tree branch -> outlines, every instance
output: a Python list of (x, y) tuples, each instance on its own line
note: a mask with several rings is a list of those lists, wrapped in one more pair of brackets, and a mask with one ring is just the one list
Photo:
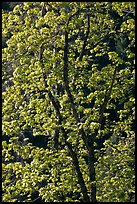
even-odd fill
[[(63, 74), (64, 82), (65, 89), (67, 93), (71, 106), (71, 107), (73, 114), (74, 117), (77, 123), (81, 122), (80, 121), (76, 108), (76, 103), (75, 105), (74, 100), (69, 87), (68, 72), (68, 33), (69, 32), (65, 31), (65, 39), (64, 54), (63, 60), (64, 60)], [(80, 130), (79, 128), (79, 132), (82, 137), (83, 140), (88, 150), (88, 143), (86, 137), (86, 135), (82, 127)]]
[(89, 171), (90, 187), (90, 201), (92, 202), (96, 202), (96, 184), (94, 182), (96, 181), (95, 176), (96, 175), (95, 172), (95, 165), (94, 167), (95, 159), (94, 146), (94, 142), (95, 141), (91, 142), (88, 153), (88, 165)]
[[(91, 145), (91, 141), (89, 144), (88, 139), (83, 128), (80, 128), (79, 130), (79, 134), (80, 134), (84, 142), (88, 152), (88, 158), (89, 176), (91, 184), (90, 188), (90, 201), (96, 202), (96, 184), (92, 182), (95, 182), (95, 176), (94, 157), (94, 142), (92, 138), (92, 147)], [(68, 32), (66, 29), (65, 34), (65, 38), (64, 55), (64, 59), (63, 57), (64, 62), (63, 73), (65, 88), (70, 102), (72, 111), (73, 111), (73, 115), (78, 125), (80, 121), (80, 120), (77, 112), (75, 103), (69, 87), (68, 72), (68, 36)], [(80, 60), (82, 60), (82, 59), (86, 45), (88, 36), (90, 29), (90, 19), (88, 15), (88, 26), (82, 50), (79, 61)], [(76, 165), (76, 163), (79, 161), (76, 161), (75, 155), (71, 148), (68, 146), (71, 156), (73, 159), (74, 165)], [(78, 178), (80, 183), (82, 184), (81, 189), (82, 190), (85, 192), (82, 179), (81, 181), (80, 179), (82, 177)], [(77, 169), (77, 173), (80, 177), (79, 168), (78, 170), (79, 165), (77, 164), (77, 166), (75, 166), (75, 169)], [(85, 199), (87, 200), (86, 196)], [(68, 26), (68, 21), (67, 24)], [(87, 192), (86, 193), (87, 195)]]
[[(72, 159), (73, 165), (75, 168), (77, 175), (79, 186), (80, 184), (82, 195), (83, 193), (84, 202), (90, 202), (89, 196), (88, 195), (86, 186), (79, 166), (79, 163), (76, 152), (74, 152), (71, 144), (66, 141), (68, 140), (65, 140), (65, 143), (69, 153)], [(64, 137), (65, 139), (66, 137), (66, 132), (64, 128), (62, 127), (61, 126), (62, 133)]]
[[(73, 150), (72, 146), (71, 144), (67, 142), (67, 133), (62, 125), (63, 121), (63, 117), (60, 112), (60, 104), (58, 100), (58, 99), (55, 98), (50, 90), (46, 90), (46, 91), (53, 106), (56, 112), (56, 114), (59, 120), (58, 122), (61, 127), (62, 134), (65, 141), (65, 144), (72, 159), (73, 165), (74, 166), (76, 171), (79, 184), (80, 185), (82, 194), (83, 194), (84, 202), (89, 202), (90, 200), (88, 195), (86, 186), (81, 172), (80, 169), (78, 160), (77, 155)], [(72, 105), (73, 110), (76, 115), (75, 110), (76, 112), (74, 105), (73, 98), (69, 89), (68, 82), (68, 55), (67, 57), (68, 49), (68, 34), (66, 31), (65, 35), (65, 39), (64, 56), (64, 77), (65, 87), (68, 94), (68, 96)], [(42, 62), (43, 49), (43, 45), (40, 47), (39, 60), (42, 64), (42, 66), (44, 66)], [(44, 84), (46, 88), (48, 87), (47, 83), (45, 79), (44, 72), (43, 74)], [(79, 118), (77, 117), (79, 116), (75, 115), (76, 118)]]
[(46, 11), (45, 4), (42, 8), (41, 16), (43, 17), (46, 13)]
[[(93, 49), (102, 42), (105, 42), (111, 35), (115, 34), (116, 31), (117, 32), (124, 21), (126, 17), (131, 13), (130, 12), (126, 13), (125, 17), (124, 15), (121, 21), (117, 23), (114, 29), (114, 32), (111, 32), (110, 31), (105, 34), (106, 35), (101, 36), (101, 37), (98, 42), (93, 45), (92, 44), (88, 50), (89, 50), (89, 51)], [(107, 29), (107, 26), (106, 27)]]
[(88, 37), (90, 30), (90, 17), (88, 14), (88, 24), (86, 34), (83, 45), (79, 58), (79, 61), (82, 61), (83, 56), (85, 51), (85, 49), (87, 42)]
[(106, 107), (108, 103), (108, 101), (110, 97), (114, 83), (116, 75), (117, 68), (115, 66), (115, 68), (112, 79), (111, 85), (108, 91), (106, 91), (106, 92), (103, 104), (101, 108), (100, 107), (100, 111), (99, 115), (100, 115), (99, 119), (99, 123), (101, 124), (103, 117), (103, 115), (105, 111)]
[(61, 125), (61, 130), (63, 135), (64, 141), (65, 139), (65, 144), (72, 159), (73, 165), (74, 166), (76, 171), (79, 184), (80, 185), (82, 194), (83, 194), (84, 202), (88, 202), (90, 201), (89, 198), (83, 177), (81, 172), (80, 169), (78, 160), (77, 155), (73, 150), (72, 146), (71, 144), (67, 142), (67, 134), (63, 126), (62, 127), (63, 118), (61, 114), (60, 113), (59, 107), (58, 104), (60, 102), (56, 101), (55, 103), (55, 100), (52, 94), (50, 93), (52, 92), (48, 92), (49, 97), (53, 105), (55, 110), (56, 110), (56, 113), (59, 119), (59, 125)]
[[(65, 140), (65, 144), (72, 159), (73, 163), (74, 166), (77, 173), (77, 176), (79, 184), (80, 185), (82, 194), (83, 194), (84, 202), (88, 202), (90, 201), (85, 184), (82, 174), (80, 170), (78, 159), (76, 153), (74, 152), (72, 147), (70, 143), (67, 142), (67, 134), (64, 128), (62, 127), (61, 128), (61, 132), (62, 130), (63, 137)], [(47, 90), (46, 91), (48, 94), (50, 101), (51, 101), (54, 108), (56, 112), (56, 114), (59, 120), (59, 125), (63, 126), (62, 125), (63, 119), (63, 117), (60, 113), (60, 108), (61, 108), (58, 100), (52, 95), (51, 91)], [(45, 87), (49, 87), (48, 86), (45, 80), (44, 79)]]
[(69, 32), (65, 31), (65, 42), (64, 51), (64, 55), (63, 60), (64, 60), (63, 75), (65, 89), (67, 93), (71, 106), (71, 108), (73, 111), (74, 118), (75, 118), (77, 122), (79, 121), (77, 112), (75, 106), (74, 100), (69, 87), (68, 71), (68, 33)]

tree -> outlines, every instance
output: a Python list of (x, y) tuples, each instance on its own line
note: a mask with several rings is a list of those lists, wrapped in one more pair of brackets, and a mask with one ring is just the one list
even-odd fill
[(134, 44), (135, 40), (134, 33), (135, 6), (133, 2), (35, 2), (25, 2), (14, 7), (13, 11), (7, 12), (3, 11), (3, 38), (8, 39), (2, 53), (3, 61), (3, 120), (2, 124), (3, 138), (3, 202), (29, 201), (56, 202), (82, 202), (129, 201), (132, 193), (134, 196), (134, 111), (135, 55)]

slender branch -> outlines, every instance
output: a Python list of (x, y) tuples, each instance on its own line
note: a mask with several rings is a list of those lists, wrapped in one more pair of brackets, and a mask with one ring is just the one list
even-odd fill
[(91, 46), (88, 50), (91, 50), (98, 46), (101, 42), (103, 42), (111, 36), (109, 35), (113, 35), (112, 34), (111, 32), (107, 32), (107, 33), (104, 37), (104, 35), (100, 38), (98, 42)]
[[(74, 100), (69, 87), (68, 71), (68, 45), (69, 47), (68, 40), (68, 32), (66, 29), (65, 34), (65, 39), (64, 54), (63, 60), (64, 60), (63, 74), (65, 89), (67, 93), (71, 106), (72, 112), (73, 110), (73, 115), (77, 123), (81, 122), (80, 121), (76, 108), (76, 103), (75, 105)], [(85, 132), (82, 127), (80, 130), (79, 128), (79, 132), (82, 137), (83, 140), (85, 144), (87, 149), (89, 149), (89, 147)], [(89, 27), (88, 25), (87, 35), (88, 37)], [(69, 19), (67, 22), (67, 26), (69, 21)], [(89, 18), (88, 16), (88, 20), (89, 22)], [(83, 44), (86, 44), (86, 40), (85, 43)], [(85, 45), (84, 46), (85, 48)]]
[(38, 56), (40, 63), (42, 61), (42, 57), (44, 49), (44, 43), (42, 43), (41, 47), (40, 45), (39, 56)]
[[(68, 46), (69, 48), (68, 39), (68, 32), (66, 29), (65, 34), (65, 43), (64, 50), (64, 54), (63, 61), (64, 59), (63, 75), (65, 88), (71, 105), (71, 110), (72, 108), (74, 117), (78, 123), (79, 121), (79, 119), (78, 114), (75, 107), (76, 106), (74, 102), (74, 100), (69, 87), (68, 71)], [(73, 15), (68, 18), (66, 25), (68, 27), (69, 22), (73, 16), (79, 13), (79, 10), (77, 10)]]
[[(91, 187), (90, 192), (90, 201), (92, 202), (96, 202), (96, 184), (92, 182), (96, 181), (95, 180), (95, 175), (94, 158), (94, 140), (96, 136), (98, 133), (98, 129), (96, 129), (94, 134), (92, 135), (91, 135), (88, 147), (88, 162), (89, 172), (89, 176), (91, 184), (90, 189)], [(114, 73), (112, 79), (111, 85), (108, 91), (106, 91), (106, 96), (105, 94), (104, 102), (101, 108), (100, 109), (100, 114), (99, 121), (97, 121), (101, 124), (103, 117), (103, 115), (105, 111), (107, 105), (111, 94), (115, 79), (116, 75), (116, 70), (117, 70), (115, 67)]]
[[(88, 196), (87, 189), (85, 185), (85, 184), (82, 174), (80, 170), (78, 159), (76, 153), (74, 152), (72, 147), (70, 143), (67, 142), (67, 134), (64, 128), (62, 126), (61, 128), (63, 136), (63, 137), (65, 140), (65, 144), (67, 147), (69, 153), (72, 159), (73, 163), (74, 166), (77, 173), (77, 176), (79, 184), (80, 185), (82, 194), (83, 194), (84, 202), (88, 202), (90, 201)], [(60, 113), (60, 105), (58, 100), (52, 95), (51, 91), (47, 91), (50, 101), (51, 101), (54, 108), (59, 119), (59, 124), (62, 125), (63, 119), (63, 117)], [(47, 88), (47, 84), (45, 80), (45, 85)]]
[[(81, 172), (80, 169), (78, 160), (77, 155), (73, 150), (72, 146), (71, 144), (67, 142), (67, 133), (62, 125), (63, 121), (63, 117), (60, 112), (60, 104), (58, 100), (58, 99), (55, 98), (50, 90), (46, 90), (46, 91), (48, 94), (50, 101), (51, 101), (54, 108), (56, 112), (56, 114), (59, 120), (58, 122), (61, 127), (62, 134), (65, 141), (65, 146), (66, 144), (69, 153), (71, 157), (73, 162), (73, 166), (74, 166), (76, 171), (79, 184), (80, 185), (82, 194), (83, 194), (84, 202), (89, 202), (90, 200), (88, 195), (86, 186)], [(74, 102), (73, 103), (73, 98), (69, 89), (68, 82), (68, 58), (67, 54), (68, 50), (68, 33), (66, 32), (65, 36), (65, 40), (64, 57), (64, 63), (65, 61), (64, 68), (64, 78), (66, 90), (67, 92), (72, 105), (73, 111), (75, 111)], [(42, 64), (43, 65), (42, 61), (43, 49), (43, 44), (40, 48), (39, 60)], [(44, 83), (46, 88), (48, 87), (47, 82), (46, 82), (44, 74), (43, 73)], [(78, 118), (77, 115), (76, 116), (75, 114), (76, 118)]]
[(90, 17), (88, 14), (88, 24), (86, 34), (83, 45), (79, 58), (79, 61), (83, 61), (82, 60), (84, 53), (87, 42), (88, 37), (90, 30)]
[(111, 94), (115, 79), (116, 75), (117, 68), (115, 66), (115, 68), (112, 79), (111, 85), (108, 91), (106, 92), (103, 104), (101, 108), (100, 109), (100, 114), (98, 115), (100, 115), (99, 119), (99, 123), (101, 124), (103, 117), (103, 115), (105, 111), (107, 105)]
[[(72, 159), (73, 165), (75, 168), (77, 174), (78, 182), (80, 185), (84, 200), (84, 202), (90, 202), (89, 196), (88, 195), (86, 186), (79, 166), (79, 163), (76, 152), (74, 152), (71, 144), (66, 141), (68, 140), (65, 140), (65, 143), (69, 153)], [(62, 133), (64, 137), (65, 139), (66, 137), (66, 132), (64, 128), (62, 127), (61, 126)]]
[(96, 175), (94, 163), (95, 163), (95, 158), (94, 147), (94, 143), (93, 141), (90, 145), (90, 147), (88, 153), (88, 165), (89, 171), (90, 187), (90, 201), (92, 202), (96, 202), (96, 183), (94, 183), (96, 179), (95, 176)]
[[(64, 54), (63, 60), (64, 60), (63, 74), (65, 89), (67, 93), (71, 106), (72, 112), (73, 110), (73, 115), (77, 123), (81, 122), (80, 121), (76, 108), (76, 103), (75, 105), (74, 100), (69, 87), (68, 72), (68, 33), (69, 32), (65, 31), (65, 39)], [(82, 137), (83, 140), (88, 150), (88, 143), (86, 137), (86, 135), (82, 127), (80, 130), (79, 128), (79, 132)]]
[(80, 10), (79, 8), (75, 13), (70, 16), (67, 21), (66, 26), (68, 26), (69, 22), (75, 15), (79, 14)]
[[(111, 32), (110, 31), (105, 34), (106, 35), (101, 36), (101, 37), (98, 42), (93, 45), (92, 44), (88, 50), (89, 50), (89, 51), (93, 49), (98, 46), (101, 42), (105, 42), (108, 38), (109, 39), (110, 36), (116, 33), (115, 32), (117, 32), (124, 21), (126, 17), (131, 13), (130, 12), (126, 13), (125, 17), (124, 15), (121, 21), (117, 23), (114, 29), (114, 32)], [(106, 27), (107, 29), (107, 26)]]
[(35, 199), (30, 202), (34, 202), (43, 197), (40, 196)]
[[(91, 143), (88, 142), (88, 139), (83, 128), (80, 128), (79, 130), (79, 134), (80, 134), (84, 142), (88, 152), (88, 160), (89, 176), (91, 184), (90, 187), (90, 201), (96, 202), (96, 184), (92, 182), (95, 182), (95, 176), (94, 157), (94, 144), (93, 146), (94, 141), (92, 139), (92, 145), (91, 147)], [(74, 101), (74, 100), (69, 87), (68, 72), (68, 45), (69, 47), (68, 40), (68, 32), (66, 29), (65, 34), (65, 38), (64, 55), (64, 59), (63, 57), (64, 62), (63, 73), (65, 88), (70, 102), (72, 111), (73, 111), (73, 115), (77, 123), (79, 123), (80, 122)], [(78, 162), (75, 157), (75, 154), (69, 146), (68, 146), (70, 154), (72, 155), (73, 160), (75, 167), (76, 170), (77, 168), (77, 174), (80, 176), (79, 181), (82, 185), (81, 191), (83, 188), (83, 192), (85, 192), (84, 188), (85, 188), (82, 180), (80, 180), (81, 178), (78, 167), (80, 166), (77, 163)], [(86, 45), (88, 36), (90, 29), (90, 19), (88, 15), (88, 26), (86, 35), (83, 46), (82, 51), (80, 55), (80, 59), (78, 60), (82, 60), (82, 59)], [(87, 195), (87, 191), (85, 194), (86, 195)], [(85, 199), (87, 200), (86, 196)], [(77, 164), (77, 166), (75, 165)], [(82, 195), (84, 196), (84, 194)]]
[(67, 93), (71, 106), (72, 111), (73, 109), (73, 114), (77, 122), (78, 121), (79, 121), (77, 112), (75, 106), (74, 100), (69, 87), (68, 71), (68, 33), (69, 32), (65, 31), (65, 42), (64, 51), (64, 55), (63, 59), (64, 61), (63, 74), (65, 89)]
[(45, 4), (42, 8), (41, 16), (43, 17), (46, 13), (46, 11)]
[[(72, 146), (71, 144), (67, 142), (67, 134), (63, 126), (61, 128), (61, 129), (63, 136), (63, 137), (65, 140), (65, 144), (72, 159), (72, 161), (76, 171), (79, 184), (80, 185), (84, 200), (84, 202), (88, 202), (90, 201), (89, 198), (83, 177), (81, 172), (80, 169), (78, 160), (77, 155), (73, 150)], [(50, 93), (48, 93), (50, 99), (53, 105), (55, 110), (56, 110), (56, 113), (59, 119), (59, 123), (61, 126), (63, 121), (63, 118), (61, 114), (60, 115), (60, 111), (58, 105), (59, 102), (57, 100), (55, 103), (55, 100), (53, 96), (50, 91)]]

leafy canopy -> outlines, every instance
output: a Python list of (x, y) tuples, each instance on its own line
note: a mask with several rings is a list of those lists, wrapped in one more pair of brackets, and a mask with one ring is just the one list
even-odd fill
[[(14, 7), (13, 11), (8, 12), (2, 11), (2, 32), (3, 38), (8, 39), (2, 51), (3, 65), (3, 104), (2, 108), (3, 114), (2, 124), (3, 138), (3, 155), (3, 202), (29, 201), (58, 202), (80, 202), (84, 201), (121, 202), (130, 201), (130, 195), (134, 193), (134, 110), (135, 56), (134, 48), (135, 40), (134, 12), (135, 6), (134, 2), (25, 2)], [(42, 148), (34, 146), (29, 140), (29, 136), (23, 139), (22, 132), (26, 130), (30, 130), (34, 137), (42, 135), (48, 139), (48, 145)]]

